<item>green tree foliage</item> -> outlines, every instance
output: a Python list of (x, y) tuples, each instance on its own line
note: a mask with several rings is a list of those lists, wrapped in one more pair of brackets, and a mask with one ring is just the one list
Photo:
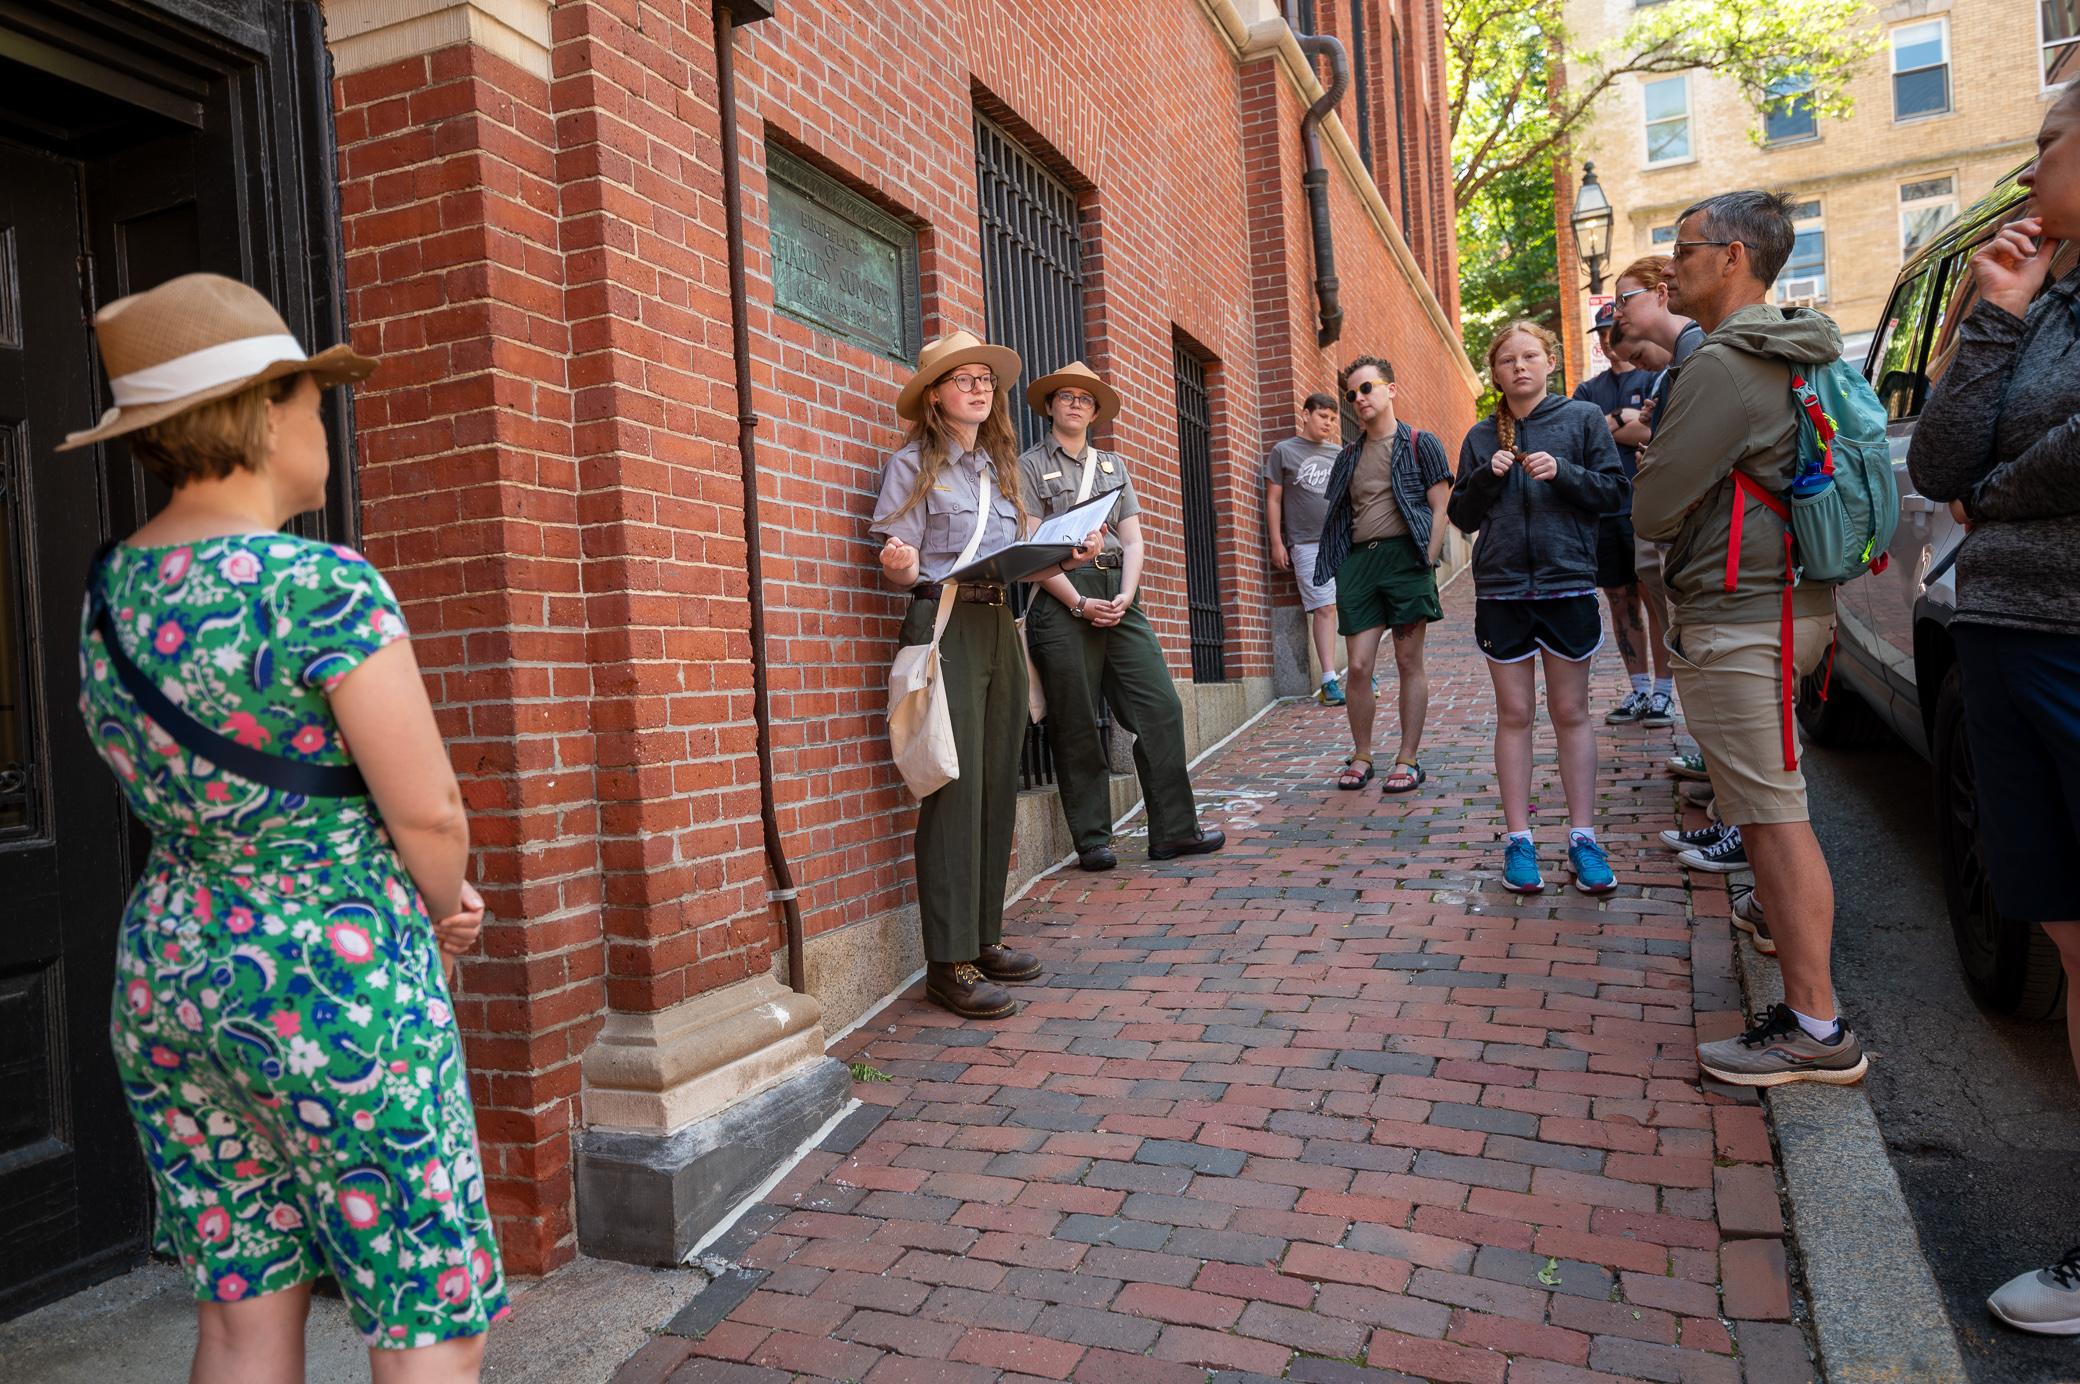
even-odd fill
[[(1637, 8), (1622, 35), (1593, 49), (1577, 49), (1566, 30), (1559, 0), (1444, 0), (1449, 118), (1459, 225), (1463, 338), (1478, 364), (1495, 329), (1520, 316), (1561, 328), (1552, 165), (1569, 156), (1569, 140), (1620, 82), (1629, 77), (1704, 70), (1736, 82), (1758, 113), (1751, 133), (1760, 138), (1761, 111), (1799, 96), (1822, 117), (1844, 117), (1851, 109), (1846, 84), (1884, 41), (1866, 0), (1666, 0)], [(1553, 78), (1555, 59), (1565, 54), (1570, 68), (1557, 90)]]

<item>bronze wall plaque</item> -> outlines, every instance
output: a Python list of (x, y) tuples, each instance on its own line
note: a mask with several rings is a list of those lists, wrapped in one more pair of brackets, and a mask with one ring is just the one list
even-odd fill
[(905, 364), (914, 362), (922, 342), (917, 239), (915, 231), (827, 175), (769, 144), (767, 154), (772, 271), (776, 307), (793, 319)]

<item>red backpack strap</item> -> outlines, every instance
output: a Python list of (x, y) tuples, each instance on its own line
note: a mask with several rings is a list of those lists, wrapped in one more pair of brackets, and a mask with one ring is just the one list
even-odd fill
[(1744, 500), (1752, 498), (1783, 520), (1784, 578), (1780, 626), (1780, 678), (1782, 739), (1785, 771), (1796, 771), (1798, 767), (1793, 719), (1794, 670), (1793, 589), (1795, 584), (1794, 541), (1788, 503), (1767, 491), (1738, 468), (1732, 473), (1735, 485), (1725, 589), (1732, 592), (1737, 586)]

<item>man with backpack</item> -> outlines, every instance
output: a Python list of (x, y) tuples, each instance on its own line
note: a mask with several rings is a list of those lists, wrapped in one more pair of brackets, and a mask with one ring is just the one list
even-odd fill
[(1672, 605), (1669, 647), (1689, 729), (1703, 752), (1723, 820), (1739, 828), (1782, 969), (1786, 999), (1739, 1037), (1699, 1046), (1700, 1067), (1712, 1078), (1753, 1087), (1807, 1079), (1845, 1085), (1861, 1080), (1868, 1066), (1858, 1040), (1838, 1018), (1829, 970), (1834, 894), (1827, 864), (1811, 827), (1791, 708), (1791, 687), (1827, 655), (1835, 624), (1833, 585), (1794, 579), (1789, 497), (1800, 474), (1801, 417), (1791, 385), (1838, 362), (1842, 342), (1833, 321), (1815, 311), (1770, 306), (1769, 289), (1794, 245), (1788, 199), (1758, 190), (1711, 197), (1683, 213), (1671, 254), (1670, 310), (1696, 320), (1706, 340), (1677, 370), (1635, 478), (1634, 525), (1642, 537), (1670, 543), (1664, 577)]

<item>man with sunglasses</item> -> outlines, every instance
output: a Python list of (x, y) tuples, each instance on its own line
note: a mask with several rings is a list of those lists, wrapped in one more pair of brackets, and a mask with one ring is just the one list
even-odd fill
[(1838, 1017), (1831, 979), (1833, 889), (1828, 866), (1812, 828), (1786, 683), (1813, 671), (1830, 646), (1835, 620), (1833, 586), (1790, 581), (1786, 499), (1798, 465), (1798, 422), (1789, 386), (1792, 375), (1840, 358), (1842, 338), (1832, 321), (1816, 311), (1771, 306), (1768, 292), (1794, 245), (1788, 199), (1746, 190), (1717, 196), (1689, 208), (1679, 220), (1667, 296), (1670, 309), (1693, 317), (1707, 336), (1679, 369), (1635, 478), (1634, 521), (1640, 535), (1671, 544), (1664, 577), (1674, 606), (1668, 642), (1689, 728), (1704, 755), (1723, 821), (1738, 829), (1783, 977), (1785, 999), (1741, 1036), (1699, 1046), (1699, 1067), (1716, 1080), (1755, 1087), (1802, 1080), (1851, 1085), (1868, 1070), (1859, 1042)]
[(1098, 722), (1101, 700), (1134, 738), (1133, 754), (1147, 809), (1151, 860), (1216, 852), (1224, 843), (1223, 832), (1200, 827), (1189, 777), (1181, 702), (1158, 639), (1138, 602), (1144, 555), (1139, 506), (1123, 458), (1092, 446), (1088, 432), (1115, 416), (1122, 403), (1119, 393), (1079, 360), (1032, 382), (1025, 391), (1029, 405), (1051, 420), (1047, 435), (1020, 457), (1024, 504), (1033, 520), (1047, 519), (1097, 495), (1120, 491), (1103, 549), (1086, 567), (1047, 578), (1034, 596), (1026, 622), (1027, 645), (1047, 700), (1046, 720), (1061, 803), (1082, 870), (1114, 869), (1110, 762)]
[(1418, 756), (1427, 712), (1428, 688), (1423, 649), (1427, 624), (1443, 618), (1435, 573), (1448, 530), (1445, 517), (1453, 477), (1440, 440), (1395, 418), (1393, 366), (1383, 359), (1363, 354), (1345, 368), (1339, 380), (1364, 432), (1338, 454), (1326, 491), (1327, 512), (1312, 580), (1318, 586), (1336, 582), (1338, 627), (1347, 642), (1346, 704), (1355, 746), (1335, 781), (1340, 789), (1357, 791), (1374, 777), (1373, 734), (1378, 699), (1372, 683), (1381, 641), (1390, 628), (1399, 683), (1400, 735), (1394, 763), (1381, 789), (1388, 794), (1413, 792), (1427, 780)]

